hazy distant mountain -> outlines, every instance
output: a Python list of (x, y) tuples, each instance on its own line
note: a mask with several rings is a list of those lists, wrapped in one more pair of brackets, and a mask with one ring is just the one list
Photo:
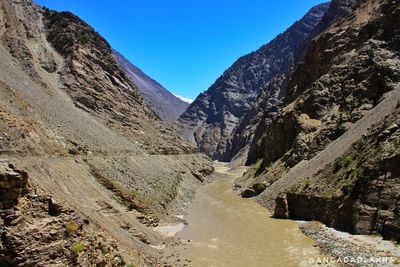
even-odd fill
[(180, 97), (176, 96), (163, 87), (163, 86), (156, 81), (145, 74), (142, 70), (135, 66), (133, 64), (117, 51), (113, 50), (113, 53), (118, 63), (124, 70), (133, 83), (135, 84), (142, 93), (145, 100), (152, 110), (158, 114), (162, 119), (166, 121), (171, 122), (175, 121), (185, 110), (189, 105), (188, 100), (184, 100)]

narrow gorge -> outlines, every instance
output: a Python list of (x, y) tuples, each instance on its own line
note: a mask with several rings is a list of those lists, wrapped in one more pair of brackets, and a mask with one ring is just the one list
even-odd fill
[(205, 91), (190, 104), (173, 94), (120, 53), (95, 28), (70, 11), (57, 11), (41, 6), (30, 0), (0, 0), (0, 266), (130, 266), (255, 266), (398, 266), (400, 260), (400, 0), (334, 0), (314, 6), (286, 30), (255, 51), (239, 58)]

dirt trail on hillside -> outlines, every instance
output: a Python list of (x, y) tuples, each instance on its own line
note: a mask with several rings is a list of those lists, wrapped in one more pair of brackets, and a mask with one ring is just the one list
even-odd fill
[(348, 131), (331, 143), (322, 151), (310, 160), (301, 162), (294, 167), (287, 173), (269, 187), (257, 198), (257, 201), (271, 210), (274, 210), (275, 202), (276, 197), (282, 192), (288, 189), (305, 178), (312, 176), (343, 155), (351, 146), (355, 142), (361, 138), (373, 125), (382, 121), (389, 113), (395, 109), (399, 102), (400, 96), (400, 85), (396, 85), (395, 89), (385, 94), (383, 99), (377, 106), (372, 109), (362, 118), (355, 123)]

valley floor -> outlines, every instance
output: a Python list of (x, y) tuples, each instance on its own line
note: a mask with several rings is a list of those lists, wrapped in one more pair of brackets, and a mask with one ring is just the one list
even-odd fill
[(272, 219), (268, 211), (249, 199), (243, 199), (232, 190), (233, 181), (243, 173), (243, 168), (230, 169), (227, 165), (216, 163), (215, 167), (219, 179), (199, 189), (193, 201), (188, 207), (185, 219), (187, 225), (183, 229), (175, 228), (181, 232), (177, 233), (178, 241), (165, 249), (166, 255), (165, 265), (169, 266), (264, 266), (303, 266), (308, 266), (308, 257), (322, 257), (313, 240), (302, 234), (296, 222), (287, 220)]
[[(317, 222), (298, 222), (290, 220), (273, 219), (268, 211), (250, 199), (244, 199), (231, 189), (235, 179), (242, 175), (243, 168), (230, 169), (227, 165), (216, 163), (215, 167), (218, 180), (202, 187), (197, 192), (192, 203), (188, 205), (185, 216), (176, 213), (177, 218), (183, 218), (182, 222), (161, 227), (157, 230), (167, 236), (175, 236), (170, 245), (157, 248), (165, 253), (164, 266), (397, 266), (400, 254), (400, 248), (391, 241), (382, 241), (381, 237), (371, 236), (355, 236), (330, 229)], [(354, 261), (350, 264), (341, 264), (345, 261)]]

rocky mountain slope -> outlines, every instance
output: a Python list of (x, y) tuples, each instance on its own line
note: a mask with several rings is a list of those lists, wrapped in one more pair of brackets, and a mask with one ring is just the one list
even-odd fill
[(385, 238), (398, 240), (400, 235), (398, 208), (399, 200), (396, 189), (399, 181), (398, 170), (399, 166), (398, 153), (398, 127), (400, 92), (399, 16), (400, 8), (398, 1), (375, 0), (345, 1), (337, 0), (332, 2), (331, 6), (321, 23), (317, 28), (320, 33), (311, 43), (303, 62), (298, 66), (286, 88), (287, 94), (280, 111), (259, 137), (253, 141), (256, 149), (250, 152), (256, 163), (250, 171), (238, 182), (238, 186), (250, 187), (255, 183), (263, 183), (266, 189), (258, 198), (259, 202), (275, 211), (276, 217), (311, 220), (319, 220), (330, 226), (353, 233), (379, 233)]
[(113, 49), (114, 57), (120, 66), (122, 67), (126, 74), (137, 87), (141, 92), (143, 96), (145, 101), (151, 109), (155, 112), (164, 120), (168, 122), (172, 122), (176, 121), (179, 117), (186, 109), (189, 105), (189, 103), (185, 102), (177, 97), (167, 90), (160, 84), (151, 78), (147, 75), (141, 70), (130, 62), (122, 55)]
[(1, 224), (0, 261), (2, 266), (60, 265), (83, 266), (123, 266), (130, 262), (137, 264), (154, 266), (159, 264), (160, 252), (155, 248), (165, 240), (152, 229), (164, 221), (176, 220), (169, 215), (174, 210), (179, 211), (197, 187), (201, 185), (214, 170), (208, 158), (196, 153), (196, 148), (184, 139), (170, 126), (166, 124), (145, 104), (139, 91), (116, 62), (109, 44), (95, 30), (73, 14), (43, 9), (29, 0), (5, 0), (0, 2), (0, 108), (0, 188)]
[(400, 154), (400, 107), (394, 111), (381, 122), (373, 126), (370, 132), (361, 138), (339, 158), (329, 165), (324, 170), (309, 178), (304, 180), (285, 194), (281, 195), (278, 199), (275, 213), (275, 217), (313, 220), (317, 219), (332, 227), (355, 234), (375, 234), (379, 233), (386, 239), (394, 239), (400, 242), (399, 207), (398, 193), (400, 186), (400, 174), (399, 170)]
[[(184, 133), (191, 141), (196, 141), (201, 151), (216, 159), (229, 160), (232, 153), (226, 151), (231, 149), (232, 143), (229, 138), (242, 119), (252, 108), (252, 104), (263, 89), (269, 87), (267, 91), (262, 95), (269, 100), (266, 108), (276, 109), (285, 93), (280, 87), (270, 85), (274, 80), (284, 80), (302, 57), (301, 49), (305, 50), (304, 42), (308, 39), (328, 8), (329, 4), (321, 4), (311, 9), (302, 19), (295, 23), (287, 30), (273, 40), (256, 51), (240, 58), (205, 92), (200, 95), (181, 116), (179, 120)], [(234, 147), (235, 152), (241, 149)], [(249, 142), (245, 139), (244, 143)]]
[(282, 99), (286, 98), (286, 87), (298, 65), (303, 60), (306, 53), (313, 38), (325, 30), (335, 21), (349, 14), (357, 2), (354, 0), (347, 0), (343, 1), (334, 1), (329, 3), (329, 7), (319, 23), (315, 27), (313, 31), (309, 35), (297, 48), (294, 52), (295, 57), (292, 68), (281, 74), (274, 77), (269, 83), (260, 93), (250, 109), (232, 133), (231, 137), (229, 138), (226, 151), (222, 159), (228, 161), (237, 158), (241, 158), (247, 164), (255, 163), (257, 156), (257, 143), (261, 138), (277, 114), (281, 106), (281, 103), (276, 104), (275, 98), (270, 96), (277, 92), (284, 92)]

